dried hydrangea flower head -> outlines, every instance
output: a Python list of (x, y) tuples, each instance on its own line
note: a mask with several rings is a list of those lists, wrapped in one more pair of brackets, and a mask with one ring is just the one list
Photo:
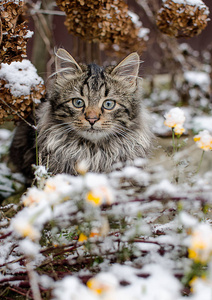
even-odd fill
[(27, 56), (26, 51), (26, 46), (28, 39), (32, 37), (33, 32), (32, 32), (27, 29), (26, 21), (24, 19), (24, 13), (26, 9), (25, 5), (25, 1), (18, 0), (16, 1), (8, 1), (4, 0), (0, 2), (1, 19), (2, 35), (2, 40), (0, 44), (1, 45), (0, 50), (0, 61), (4, 63), (10, 63), (13, 61), (20, 61)]
[(161, 32), (171, 36), (177, 37), (192, 37), (201, 33), (201, 32), (206, 26), (209, 19), (209, 10), (202, 0), (163, 0), (162, 6), (158, 13), (157, 18), (157, 25)]
[(103, 43), (108, 50), (115, 45), (112, 51), (117, 50), (119, 54), (126, 54), (130, 51), (136, 51), (139, 49), (140, 54), (146, 47), (147, 30), (144, 29), (141, 22), (134, 22), (134, 16), (129, 12), (127, 4), (122, 0), (115, 1), (113, 0), (70, 0), (57, 0), (56, 2), (60, 9), (66, 13), (66, 18), (65, 25), (70, 33), (80, 37), (84, 40), (96, 43), (97, 42)]
[(29, 116), (33, 109), (33, 107), (40, 103), (40, 99), (45, 96), (45, 87), (42, 78), (37, 75), (37, 71), (29, 60), (24, 59), (22, 62), (18, 61), (11, 62), (10, 64), (2, 63), (0, 69), (0, 98), (4, 101), (1, 101), (0, 124), (8, 120), (12, 120), (16, 121), (20, 119), (19, 115), (25, 119)]

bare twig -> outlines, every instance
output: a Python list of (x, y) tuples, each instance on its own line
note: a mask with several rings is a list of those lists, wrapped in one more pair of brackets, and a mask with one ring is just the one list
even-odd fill
[(1, 101), (13, 112), (20, 118), (28, 125), (34, 129), (36, 130), (37, 128), (33, 125), (31, 124), (25, 119), (16, 111), (5, 101), (1, 98), (0, 97), (0, 101)]
[(60, 11), (50, 10), (40, 9), (32, 8), (29, 10), (30, 14), (30, 15), (41, 14), (47, 15), (60, 16), (66, 16), (65, 12)]

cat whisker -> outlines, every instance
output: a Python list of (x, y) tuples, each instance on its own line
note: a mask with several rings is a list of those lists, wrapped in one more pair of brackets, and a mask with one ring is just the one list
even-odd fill
[(46, 133), (49, 131), (53, 131), (52, 130), (56, 129), (61, 126), (61, 127), (66, 126), (70, 126), (70, 124), (68, 123), (59, 123), (61, 124), (56, 124), (52, 126), (51, 126), (43, 132)]
[(60, 70), (58, 70), (50, 75), (49, 78), (51, 78), (58, 74), (63, 73), (61, 74), (65, 73), (70, 74), (70, 72), (75, 70), (75, 69), (71, 67), (66, 67), (68, 68), (64, 68)]
[[(121, 143), (123, 143), (123, 142), (120, 137), (121, 135), (125, 140), (126, 138), (128, 142), (130, 140), (127, 138), (128, 137), (124, 135), (119, 132), (113, 132), (113, 135), (117, 138), (118, 138)], [(129, 143), (124, 144), (129, 148), (130, 148), (130, 151), (132, 154), (133, 152), (136, 157), (136, 151), (134, 149), (134, 144), (132, 143), (129, 144)]]
[(130, 133), (134, 134), (135, 132), (135, 131), (124, 126), (120, 124), (117, 124), (116, 122), (115, 126), (116, 126), (120, 129), (124, 131), (124, 132), (127, 131)]
[(123, 131), (119, 130), (121, 129), (116, 128), (115, 127), (113, 131), (117, 134), (118, 134), (126, 139), (128, 139), (128, 138), (127, 134)]
[(137, 142), (136, 138), (130, 133), (132, 132), (127, 132), (120, 128), (117, 127), (115, 128), (119, 134), (128, 140), (130, 140), (136, 144)]
[(115, 128), (120, 130), (121, 131), (126, 134), (134, 134), (134, 131), (130, 130), (130, 129), (123, 126), (121, 125), (116, 124), (112, 125), (116, 127)]
[(113, 131), (111, 132), (114, 137), (115, 135), (115, 138), (119, 140), (120, 144), (122, 142), (120, 138), (117, 134), (117, 133)]

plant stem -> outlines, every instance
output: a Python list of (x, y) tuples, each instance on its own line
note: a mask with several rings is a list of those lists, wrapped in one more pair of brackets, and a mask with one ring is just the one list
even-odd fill
[(35, 105), (33, 101), (33, 114), (34, 118), (35, 130), (35, 143), (36, 159), (36, 166), (40, 165), (39, 164), (38, 151), (38, 136), (37, 127), (36, 118), (35, 109)]
[(203, 150), (200, 161), (198, 167), (196, 171), (196, 175), (199, 171), (203, 160), (203, 158), (205, 151)]
[(37, 135), (37, 130), (35, 130), (35, 134), (36, 148), (36, 166), (40, 165), (39, 164), (38, 157), (38, 148)]
[(175, 146), (175, 135), (174, 128), (172, 128), (172, 142), (173, 150), (173, 154), (175, 154), (175, 149), (176, 151)]

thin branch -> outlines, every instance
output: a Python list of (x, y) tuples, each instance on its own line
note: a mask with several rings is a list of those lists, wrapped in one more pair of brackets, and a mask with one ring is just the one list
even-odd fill
[(37, 129), (34, 125), (30, 124), (27, 120), (26, 122), (26, 119), (25, 119), (16, 111), (7, 103), (6, 104), (6, 100), (5, 102), (1, 97), (0, 99), (12, 112), (13, 112), (20, 118), (28, 125), (34, 129), (36, 130)]
[(47, 10), (41, 9), (37, 9), (33, 8), (29, 10), (30, 14), (30, 15), (41, 14), (47, 15), (60, 16), (66, 16), (66, 13), (61, 11)]

